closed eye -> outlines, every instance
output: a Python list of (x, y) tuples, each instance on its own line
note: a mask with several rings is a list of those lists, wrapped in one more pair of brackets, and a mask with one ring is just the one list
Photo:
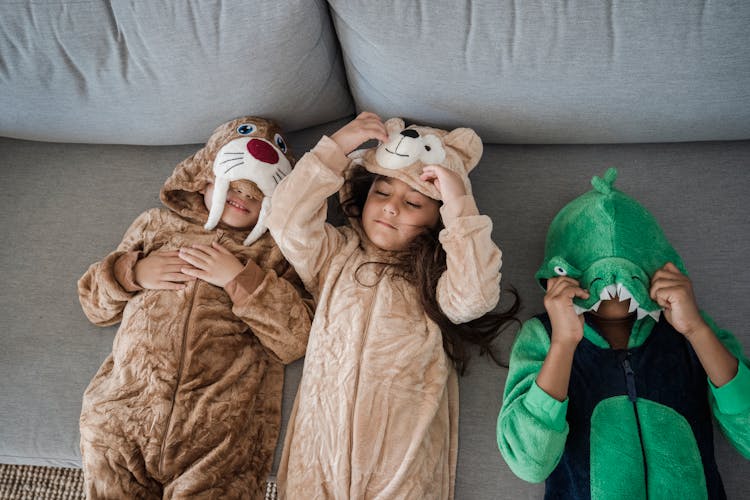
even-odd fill
[(414, 208), (420, 208), (423, 206), (421, 205), (413, 202), (407, 201), (406, 200), (406, 204)]

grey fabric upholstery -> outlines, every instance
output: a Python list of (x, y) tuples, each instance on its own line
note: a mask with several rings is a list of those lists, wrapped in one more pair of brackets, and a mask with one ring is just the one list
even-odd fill
[(352, 93), (358, 109), (372, 110), (385, 116), (400, 115), (450, 128), (470, 123), (486, 142), (515, 143), (611, 143), (749, 139), (750, 133), (750, 57), (746, 56), (750, 40), (750, 3), (730, 1), (593, 1), (563, 2), (495, 0), (476, 2), (445, 2), (402, 0), (386, 3), (343, 0), (330, 1)]
[[(110, 349), (116, 327), (101, 328), (88, 324), (77, 301), (75, 282), (87, 267), (115, 247), (126, 228), (143, 209), (158, 205), (158, 189), (177, 163), (197, 149), (198, 145), (147, 147), (56, 144), (0, 139), (0, 227), (9, 236), (0, 254), (4, 286), (0, 288), (0, 330), (4, 347), (0, 351), (0, 462), (77, 466), (80, 462), (77, 425), (82, 392)], [(745, 214), (750, 178), (745, 169), (750, 162), (750, 141), (673, 144), (561, 146), (486, 145), (484, 157), (471, 176), (480, 209), (494, 220), (493, 238), (503, 250), (503, 285), (516, 287), (524, 300), (523, 318), (542, 311), (541, 293), (532, 277), (542, 258), (544, 235), (553, 215), (568, 201), (589, 188), (591, 175), (601, 175), (609, 165), (620, 168), (617, 186), (636, 197), (654, 213), (689, 268), (700, 303), (721, 325), (735, 333), (750, 353), (750, 335), (743, 324), (749, 307), (750, 283), (741, 277), (745, 254), (750, 242), (750, 222)], [(513, 476), (497, 450), (494, 430), (507, 370), (475, 357), (460, 384), (459, 456), (456, 491), (458, 499), (541, 498), (544, 487), (526, 483)], [(718, 461), (730, 499), (744, 499), (750, 491), (750, 465), (717, 434)], [(290, 134), (290, 143), (299, 155), (313, 146), (322, 134), (335, 132), (341, 121)], [(284, 426), (287, 420), (302, 369), (302, 361), (288, 366), (284, 397)], [(513, 332), (496, 345), (506, 360)]]
[(46, 141), (153, 145), (202, 143), (215, 126), (237, 116), (253, 114), (280, 120), (289, 131), (347, 116), (353, 110), (325, 0), (297, 0), (285, 2), (227, 0), (220, 2), (184, 1), (174, 2), (81, 0), (57, 2), (0, 2), (0, 136)]
[[(495, 0), (370, 2), (342, 0), (242, 1), (16, 0), (0, 3), (0, 228), (5, 236), (0, 261), (0, 463), (80, 466), (78, 423), (83, 391), (110, 350), (117, 327), (99, 328), (87, 322), (77, 300), (76, 281), (90, 265), (114, 249), (129, 224), (143, 210), (159, 205), (158, 190), (177, 163), (200, 148), (214, 127), (242, 114), (256, 114), (279, 120), (298, 156), (349, 120), (356, 108), (445, 128), (468, 126), (477, 129), (485, 144), (484, 157), (471, 176), (479, 208), (494, 220), (493, 238), (504, 251), (503, 287), (515, 286), (523, 300), (522, 320), (542, 311), (542, 294), (532, 277), (542, 258), (545, 232), (554, 214), (569, 200), (590, 188), (589, 179), (615, 165), (620, 173), (616, 186), (637, 198), (654, 213), (690, 271), (700, 305), (723, 327), (733, 331), (750, 354), (750, 333), (745, 325), (750, 299), (750, 282), (744, 278), (745, 253), (750, 244), (750, 220), (747, 216), (750, 155), (750, 3), (741, 1), (561, 2)], [(460, 430), (456, 496), (459, 500), (542, 498), (544, 486), (526, 484), (511, 473), (496, 448), (495, 427), (507, 370), (477, 357), (460, 383)], [(730, 500), (750, 496), (750, 465), (716, 432), (717, 460)], [(286, 368), (282, 431), (274, 471), (303, 364), (300, 360)], [(497, 342), (502, 359), (508, 360), (513, 331)]]

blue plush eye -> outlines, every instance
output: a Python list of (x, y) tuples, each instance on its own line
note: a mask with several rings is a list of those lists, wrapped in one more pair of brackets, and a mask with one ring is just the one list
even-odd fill
[(237, 132), (242, 135), (248, 135), (254, 132), (256, 129), (255, 125), (251, 124), (242, 124), (237, 128)]
[(563, 267), (558, 265), (559, 266), (555, 266), (553, 270), (559, 276), (565, 276), (569, 273)]
[(285, 142), (282, 137), (278, 134), (276, 134), (274, 138), (277, 146), (278, 146), (284, 154), (287, 150), (287, 146)]

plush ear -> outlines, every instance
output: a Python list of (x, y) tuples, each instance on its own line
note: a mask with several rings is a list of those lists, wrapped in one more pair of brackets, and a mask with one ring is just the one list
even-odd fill
[(405, 128), (405, 122), (400, 118), (390, 118), (384, 123), (387, 132), (389, 136), (395, 133), (399, 133), (401, 131)]
[(465, 128), (457, 128), (446, 135), (443, 139), (444, 143), (458, 152), (462, 159), (467, 173), (473, 169), (479, 161), (482, 155), (483, 149), (482, 141), (473, 129)]

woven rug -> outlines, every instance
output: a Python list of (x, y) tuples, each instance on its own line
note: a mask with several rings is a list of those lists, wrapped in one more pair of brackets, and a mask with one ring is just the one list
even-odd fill
[(62, 468), (22, 465), (16, 465), (0, 464), (0, 499), (25, 500), (39, 499), (52, 500), (78, 500), (84, 498), (83, 487), (83, 475), (81, 469), (71, 468)]
[[(73, 468), (63, 468), (21, 465), (0, 464), (0, 500), (35, 500), (39, 499), (50, 500), (77, 500), (86, 498), (83, 491), (83, 474), (81, 469)], [(265, 500), (277, 500), (276, 482), (268, 481), (265, 496)]]

